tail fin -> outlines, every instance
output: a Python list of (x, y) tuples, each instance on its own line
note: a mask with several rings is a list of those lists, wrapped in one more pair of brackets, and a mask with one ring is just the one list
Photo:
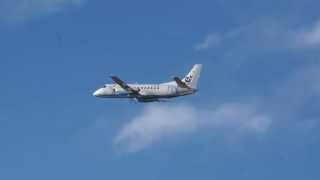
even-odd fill
[(191, 70), (188, 74), (184, 79), (182, 79), (183, 82), (187, 84), (190, 88), (195, 89), (197, 89), (198, 79), (199, 79), (202, 68), (202, 64), (195, 64)]

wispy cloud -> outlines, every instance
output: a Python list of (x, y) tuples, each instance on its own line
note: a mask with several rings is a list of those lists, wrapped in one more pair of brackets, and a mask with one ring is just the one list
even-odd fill
[(10, 23), (23, 22), (39, 16), (51, 14), (56, 13), (67, 7), (72, 6), (79, 6), (83, 4), (86, 0), (4, 0), (0, 1), (0, 19), (5, 22)]
[(205, 37), (203, 41), (195, 45), (195, 50), (199, 51), (204, 50), (211, 48), (215, 46), (219, 46), (221, 42), (222, 42), (225, 37), (224, 37), (221, 35), (217, 33), (211, 33), (209, 34)]
[(227, 44), (235, 44), (231, 47), (235, 47), (239, 49), (240, 46), (257, 49), (267, 50), (270, 51), (278, 49), (294, 49), (314, 47), (320, 45), (320, 22), (318, 21), (308, 25), (303, 25), (296, 27), (292, 27), (288, 24), (279, 22), (275, 20), (262, 20), (244, 26), (238, 27), (226, 32), (212, 32), (206, 35), (204, 39), (198, 43), (195, 43), (194, 50), (198, 51), (202, 51), (212, 49), (223, 46)]
[(244, 47), (254, 46), (257, 48), (266, 48), (291, 47), (295, 39), (296, 32), (292, 30), (288, 27), (276, 21), (270, 20), (262, 20), (260, 21), (254, 22), (250, 24), (237, 27), (229, 31), (225, 32), (212, 32), (205, 36), (204, 40), (201, 41), (194, 46), (194, 50), (198, 51), (211, 49), (223, 46), (227, 44), (235, 44), (231, 47), (239, 47), (240, 45)]
[(122, 129), (114, 140), (115, 145), (119, 148), (125, 148), (122, 150), (129, 151), (136, 151), (140, 150), (149, 145), (167, 136), (175, 135), (179, 135), (192, 132), (192, 131), (196, 130), (198, 125), (196, 121), (197, 118), (196, 111), (193, 107), (189, 106), (182, 105), (174, 106), (156, 106), (148, 106), (141, 114), (134, 118)]
[(320, 21), (318, 21), (311, 25), (307, 27), (306, 27), (301, 31), (297, 33), (297, 43), (304, 46), (316, 46), (320, 45)]
[(120, 149), (121, 151), (132, 152), (138, 151), (143, 149), (154, 143), (166, 138), (171, 138), (196, 132), (207, 129), (214, 129), (214, 132), (218, 132), (224, 129), (224, 134), (233, 136), (247, 133), (264, 134), (269, 128), (272, 121), (267, 115), (258, 111), (254, 105), (232, 103), (230, 104), (224, 104), (219, 107), (211, 109), (200, 109), (190, 105), (156, 105), (147, 107), (141, 114), (134, 118), (127, 124), (123, 128), (115, 138), (114, 143), (115, 147)]

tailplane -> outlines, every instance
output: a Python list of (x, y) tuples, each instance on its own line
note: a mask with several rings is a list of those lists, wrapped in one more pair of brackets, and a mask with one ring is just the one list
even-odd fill
[(183, 80), (182, 78), (182, 82), (183, 82), (188, 86), (193, 89), (197, 89), (198, 82), (202, 68), (202, 64), (195, 64), (191, 70), (188, 74)]

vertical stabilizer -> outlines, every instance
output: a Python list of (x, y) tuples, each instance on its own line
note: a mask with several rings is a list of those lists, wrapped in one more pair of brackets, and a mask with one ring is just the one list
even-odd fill
[(195, 89), (197, 89), (198, 82), (202, 68), (202, 64), (195, 64), (191, 70), (188, 74), (182, 81), (187, 84), (190, 88)]

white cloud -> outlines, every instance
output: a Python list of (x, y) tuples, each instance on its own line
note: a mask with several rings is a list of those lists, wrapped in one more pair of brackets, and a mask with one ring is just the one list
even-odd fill
[(142, 114), (132, 119), (120, 132), (114, 140), (115, 145), (122, 148), (126, 151), (137, 151), (142, 149), (156, 141), (160, 140), (162, 138), (167, 136), (178, 135), (191, 132), (197, 129), (197, 118), (195, 110), (193, 107), (181, 105), (175, 106), (163, 106), (157, 105), (155, 106), (150, 106), (145, 109)]
[(285, 23), (282, 23), (275, 20), (262, 20), (243, 26), (234, 28), (230, 31), (224, 32), (212, 32), (207, 35), (201, 42), (196, 44), (194, 48), (196, 51), (207, 50), (213, 48), (221, 47), (227, 45), (231, 45), (231, 50), (229, 48), (229, 52), (234, 50), (233, 49), (239, 50), (242, 52), (248, 52), (255, 53), (251, 49), (255, 49), (259, 52), (264, 51), (295, 50), (299, 49), (304, 48), (314, 47), (320, 45), (320, 22), (317, 21), (310, 25), (304, 25), (299, 27), (293, 27)]
[(262, 113), (259, 113), (255, 107), (251, 105), (241, 104), (225, 104), (217, 108), (206, 110), (196, 108), (192, 106), (184, 105), (156, 105), (147, 107), (141, 114), (134, 118), (127, 124), (123, 128), (114, 139), (114, 146), (122, 151), (131, 152), (135, 152), (143, 149), (154, 143), (166, 138), (171, 138), (207, 129), (215, 129), (215, 132), (219, 132), (219, 130), (224, 129), (225, 135), (237, 135), (250, 132), (251, 133), (260, 134), (267, 131), (271, 124), (271, 119), (266, 115)]
[(211, 33), (207, 35), (203, 41), (195, 45), (195, 50), (199, 51), (208, 49), (214, 46), (216, 46), (220, 45), (221, 41), (223, 40), (221, 35), (220, 35), (217, 33)]
[(311, 26), (307, 28), (304, 28), (304, 30), (300, 32), (297, 33), (297, 37), (298, 43), (307, 46), (313, 46), (320, 45), (320, 22), (316, 22)]
[(233, 132), (240, 132), (240, 133), (244, 132), (265, 133), (271, 125), (271, 118), (267, 115), (258, 111), (254, 105), (246, 104), (234, 103), (229, 104), (224, 104), (217, 108), (208, 112), (207, 114), (211, 115), (210, 120), (206, 122), (209, 123), (209, 127), (217, 127), (221, 128), (222, 127), (231, 128)]
[(32, 19), (32, 18), (43, 15), (46, 15), (59, 12), (60, 11), (66, 7), (71, 6), (78, 6), (82, 5), (85, 1), (86, 0), (2, 0), (0, 3), (0, 19), (4, 21), (9, 23), (16, 22), (21, 22)]

